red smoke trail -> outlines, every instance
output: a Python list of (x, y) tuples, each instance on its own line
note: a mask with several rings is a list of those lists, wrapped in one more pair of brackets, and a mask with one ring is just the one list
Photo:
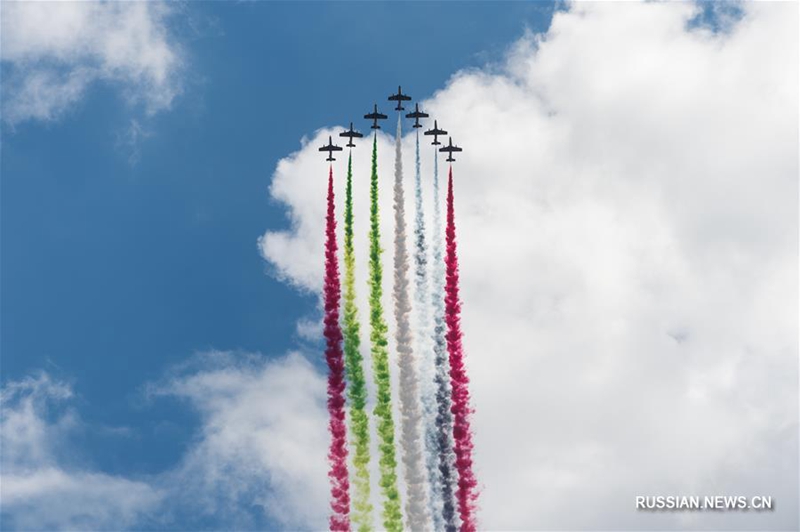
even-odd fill
[(327, 206), (325, 256), (324, 300), (325, 307), (324, 334), (326, 341), (325, 354), (329, 369), (327, 393), (328, 397), (327, 404), (330, 417), (329, 426), (331, 441), (328, 457), (330, 461), (331, 503), (332, 514), (329, 520), (330, 531), (350, 531), (349, 504), (349, 482), (347, 464), (347, 450), (345, 416), (345, 368), (342, 347), (343, 335), (339, 324), (340, 282), (337, 258), (336, 228), (332, 168), (329, 172)]
[(453, 432), (458, 482), (456, 496), (458, 503), (462, 532), (472, 532), (476, 530), (475, 507), (477, 496), (476, 488), (477, 484), (472, 468), (472, 434), (470, 426), (470, 413), (469, 380), (465, 371), (460, 321), (459, 281), (454, 208), (452, 166), (449, 171), (447, 200), (446, 255), (446, 281), (445, 314), (447, 329), (446, 337), (449, 355), (452, 392), (452, 412), (454, 416), (454, 425)]

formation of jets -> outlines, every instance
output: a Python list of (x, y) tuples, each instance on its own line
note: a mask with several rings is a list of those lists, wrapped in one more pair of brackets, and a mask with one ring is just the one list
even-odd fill
[[(369, 129), (377, 130), (381, 128), (378, 121), (388, 119), (387, 115), (379, 112), (376, 102), (371, 113), (364, 114), (364, 118), (373, 122)], [(388, 101), (397, 103), (395, 110), (400, 111), (405, 110), (402, 103), (413, 99), (408, 95), (402, 93), (402, 89), (399, 85), (397, 92), (388, 97)], [(434, 127), (425, 131), (424, 135), (433, 137), (432, 145), (437, 146), (442, 144), (437, 137), (447, 135), (447, 131), (439, 128), (438, 121), (434, 119)], [(352, 121), (348, 129), (338, 135), (348, 139), (346, 146), (350, 148), (355, 147), (353, 140), (357, 138), (362, 138), (363, 134), (355, 130)], [(447, 162), (455, 162), (453, 154), (464, 150), (460, 147), (453, 144), (452, 138), (448, 136), (448, 144), (439, 148), (439, 152), (448, 153)], [(420, 119), (430, 117), (427, 113), (421, 111), (417, 102), (414, 111), (406, 114), (406, 118), (414, 119), (413, 128), (421, 128)], [(342, 151), (341, 147), (333, 144), (331, 135), (327, 144), (319, 148), (319, 152), (329, 152), (326, 161), (334, 161), (333, 152)]]

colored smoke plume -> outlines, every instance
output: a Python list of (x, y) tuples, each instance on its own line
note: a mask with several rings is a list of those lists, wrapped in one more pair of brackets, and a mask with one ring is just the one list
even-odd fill
[(469, 383), (464, 362), (460, 321), (459, 278), (456, 242), (456, 232), (454, 208), (452, 166), (451, 166), (448, 179), (447, 205), (446, 252), (446, 285), (445, 312), (447, 327), (447, 343), (449, 355), (452, 392), (452, 411), (454, 415), (453, 438), (456, 457), (456, 468), (458, 472), (458, 485), (456, 494), (461, 522), (461, 531), (466, 532), (476, 531), (475, 506), (477, 495), (477, 484), (472, 467), (472, 434), (470, 424), (471, 411), (470, 404)]
[(328, 455), (330, 463), (329, 476), (331, 484), (331, 505), (332, 513), (328, 522), (332, 531), (350, 531), (349, 508), (349, 484), (347, 464), (347, 449), (345, 419), (345, 368), (342, 347), (342, 333), (339, 323), (339, 308), (341, 292), (337, 257), (336, 229), (332, 167), (329, 171), (327, 205), (325, 258), (324, 303), (325, 312), (324, 321), (324, 336), (326, 340), (325, 356), (329, 369), (327, 392), (327, 405), (330, 417), (329, 426), (331, 441)]
[(344, 225), (344, 345), (346, 372), (348, 383), (349, 417), (354, 470), (352, 502), (352, 520), (358, 530), (364, 532), (373, 529), (372, 516), (373, 507), (370, 498), (370, 476), (369, 472), (370, 452), (370, 440), (368, 416), (366, 410), (367, 393), (363, 360), (360, 350), (360, 328), (356, 302), (355, 279), (355, 262), (353, 242), (352, 158), (352, 154), (348, 157)]
[(376, 405), (374, 411), (377, 423), (380, 457), (379, 465), (381, 490), (383, 495), (383, 526), (389, 532), (399, 532), (403, 529), (400, 497), (397, 485), (396, 463), (396, 452), (394, 440), (394, 424), (392, 412), (391, 388), (387, 342), (388, 329), (384, 316), (382, 301), (382, 275), (379, 218), (377, 160), (377, 135), (373, 141), (370, 187), (370, 227), (369, 238), (370, 242), (369, 265), (370, 292), (369, 296), (371, 353), (374, 378), (377, 390)]
[(452, 391), (450, 381), (450, 365), (447, 350), (445, 312), (445, 269), (443, 245), (438, 166), (438, 153), (434, 145), (434, 194), (432, 240), (432, 304), (434, 320), (433, 342), (435, 370), (434, 380), (436, 393), (436, 443), (438, 472), (436, 484), (431, 486), (432, 492), (437, 494), (437, 501), (442, 501), (437, 508), (441, 516), (436, 529), (454, 532), (457, 528), (458, 523), (455, 500), (455, 459), (453, 437)]

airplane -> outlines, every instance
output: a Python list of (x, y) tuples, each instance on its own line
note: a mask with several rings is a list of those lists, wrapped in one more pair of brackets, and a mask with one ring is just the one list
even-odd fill
[(434, 145), (439, 145), (442, 143), (438, 141), (438, 136), (447, 134), (447, 131), (438, 128), (438, 122), (439, 121), (435, 120), (433, 129), (425, 131), (423, 135), (433, 135), (434, 139), (432, 143)]
[(420, 118), (426, 118), (430, 115), (419, 110), (419, 105), (418, 102), (415, 106), (415, 111), (407, 114), (406, 115), (407, 118), (414, 118), (415, 122), (412, 127), (417, 128), (423, 127), (422, 126), (419, 121)]
[(398, 86), (398, 90), (397, 94), (394, 94), (388, 97), (388, 101), (397, 101), (397, 105), (394, 109), (400, 111), (405, 110), (401, 103), (404, 101), (410, 101), (411, 97), (403, 94), (400, 86)]
[(353, 124), (351, 121), (349, 130), (346, 130), (338, 134), (341, 137), (347, 137), (349, 138), (348, 142), (347, 147), (356, 147), (352, 140), (355, 138), (362, 138), (363, 134), (353, 129)]
[(318, 149), (321, 153), (326, 151), (329, 153), (328, 157), (325, 161), (335, 161), (332, 155), (334, 151), (340, 151), (343, 149), (337, 145), (333, 145), (331, 136), (329, 136), (329, 141), (328, 145), (324, 145)]
[(387, 115), (379, 113), (377, 109), (377, 104), (375, 104), (373, 112), (364, 115), (365, 119), (373, 120), (374, 122), (370, 129), (380, 129), (380, 126), (378, 124), (378, 120), (387, 119)]
[(455, 160), (452, 155), (455, 152), (463, 152), (462, 148), (459, 147), (452, 144), (452, 139), (453, 138), (449, 137), (449, 142), (448, 146), (445, 146), (439, 149), (440, 152), (448, 152), (448, 158), (445, 160), (448, 162), (454, 162)]

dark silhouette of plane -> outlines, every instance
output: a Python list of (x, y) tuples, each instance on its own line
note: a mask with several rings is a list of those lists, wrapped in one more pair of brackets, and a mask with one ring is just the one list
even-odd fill
[(339, 137), (348, 137), (348, 142), (346, 146), (351, 148), (356, 146), (353, 142), (353, 138), (362, 138), (363, 134), (353, 129), (353, 124), (351, 121), (349, 129), (339, 133)]
[(438, 136), (442, 136), (447, 134), (448, 132), (444, 130), (438, 128), (438, 122), (439, 121), (435, 120), (433, 129), (428, 130), (424, 132), (424, 135), (433, 135), (434, 139), (432, 143), (434, 145), (439, 145), (442, 143), (438, 141)]
[(374, 122), (370, 129), (380, 129), (380, 126), (378, 124), (378, 120), (388, 119), (387, 115), (378, 112), (377, 107), (375, 103), (373, 112), (364, 115), (365, 119), (373, 120)]
[(418, 102), (415, 106), (415, 111), (410, 113), (406, 114), (406, 117), (415, 119), (415, 122), (412, 127), (417, 128), (423, 127), (422, 126), (419, 121), (420, 118), (426, 118), (430, 116), (426, 113), (419, 111), (419, 105)]
[(394, 109), (400, 111), (405, 110), (401, 103), (404, 101), (410, 101), (411, 97), (403, 94), (400, 86), (399, 85), (397, 93), (390, 96), (388, 98), (389, 101), (397, 101), (397, 105)]
[(329, 136), (329, 143), (319, 148), (319, 152), (323, 152), (327, 151), (329, 153), (328, 157), (325, 161), (335, 161), (335, 158), (332, 156), (334, 151), (342, 151), (342, 148), (336, 145), (333, 145), (331, 136)]
[(452, 144), (452, 139), (453, 138), (449, 137), (449, 144), (439, 149), (440, 152), (448, 152), (448, 158), (445, 160), (449, 162), (454, 162), (453, 153), (456, 152), (463, 152), (462, 148), (459, 147)]

